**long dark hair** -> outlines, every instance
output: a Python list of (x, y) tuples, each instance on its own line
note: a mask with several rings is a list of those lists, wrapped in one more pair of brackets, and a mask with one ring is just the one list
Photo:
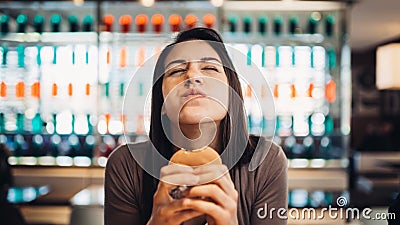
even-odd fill
[[(158, 152), (167, 159), (170, 159), (173, 153), (172, 150), (173, 146), (163, 131), (168, 132), (168, 126), (163, 128), (161, 116), (164, 99), (162, 92), (162, 84), (165, 71), (165, 60), (175, 44), (188, 41), (197, 40), (202, 40), (207, 42), (217, 53), (221, 59), (230, 89), (228, 110), (229, 112), (222, 121), (221, 119), (218, 136), (222, 148), (229, 152), (222, 159), (225, 164), (239, 166), (250, 161), (250, 160), (259, 139), (249, 138), (247, 127), (246, 119), (243, 107), (243, 97), (240, 82), (237, 73), (220, 36), (216, 31), (206, 28), (194, 28), (180, 33), (172, 44), (168, 45), (161, 53), (157, 61), (153, 77), (152, 97), (151, 108), (150, 140)], [(143, 219), (142, 223), (144, 224), (150, 219), (152, 208), (152, 199), (159, 181), (145, 172), (143, 181), (142, 206)], [(236, 150), (235, 146), (246, 146), (245, 151)], [(235, 121), (232, 127), (231, 121)], [(233, 179), (234, 175), (230, 174)]]

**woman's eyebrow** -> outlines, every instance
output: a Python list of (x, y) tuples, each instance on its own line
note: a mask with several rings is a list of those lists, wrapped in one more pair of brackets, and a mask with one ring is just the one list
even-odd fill
[[(174, 60), (168, 63), (165, 67), (166, 69), (169, 68), (170, 65), (175, 64), (183, 64), (187, 63), (187, 61), (182, 59), (177, 59), (179, 60)], [(219, 63), (220, 64), (222, 64), (222, 62), (218, 59), (214, 57), (202, 57), (199, 61), (205, 62), (210, 61), (215, 61)]]
[(179, 60), (174, 60), (168, 63), (165, 67), (166, 69), (169, 68), (170, 65), (175, 64), (182, 64), (187, 63), (187, 61), (182, 59), (177, 59)]
[(218, 59), (214, 57), (204, 57), (199, 60), (204, 61), (216, 61), (220, 64), (222, 64), (222, 62)]

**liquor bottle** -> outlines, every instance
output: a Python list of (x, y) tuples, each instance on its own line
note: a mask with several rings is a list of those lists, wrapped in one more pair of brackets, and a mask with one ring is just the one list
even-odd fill
[(2, 35), (3, 35), (7, 34), (10, 30), (9, 29), (9, 16), (6, 14), (2, 14), (0, 18), (0, 30)]
[(277, 35), (281, 35), (282, 31), (282, 17), (280, 16), (275, 16), (274, 19), (274, 28), (273, 26), (274, 34)]
[(185, 18), (186, 29), (191, 29), (195, 27), (196, 27), (198, 20), (198, 19), (195, 15), (191, 14), (187, 14)]
[(315, 146), (313, 138), (310, 136), (308, 136), (303, 139), (303, 143), (305, 150), (303, 157), (303, 158), (310, 159), (314, 158), (315, 152)]
[(181, 28), (182, 18), (177, 14), (174, 14), (170, 15), (170, 16), (168, 20), (170, 25), (170, 31), (173, 32), (179, 32)]
[(28, 19), (26, 15), (25, 14), (21, 14), (19, 15), (18, 15), (16, 20), (17, 24), (17, 33), (24, 33), (26, 32), (26, 28)]
[(40, 134), (36, 134), (32, 136), (32, 146), (31, 144), (32, 151), (32, 155), (36, 157), (46, 156), (44, 155), (46, 155), (44, 139), (42, 135)]
[(317, 33), (317, 28), (318, 24), (321, 19), (321, 14), (318, 12), (314, 12), (310, 15), (308, 23), (308, 28), (309, 34), (313, 34)]
[(69, 28), (69, 32), (78, 32), (79, 30), (79, 24), (78, 17), (75, 15), (70, 15), (68, 18)]
[(332, 37), (334, 34), (335, 18), (332, 14), (330, 14), (326, 17), (325, 24), (325, 33), (328, 37)]
[(136, 30), (138, 33), (142, 33), (146, 32), (146, 29), (148, 21), (148, 16), (144, 14), (140, 14), (135, 17)]
[(298, 22), (298, 17), (296, 16), (291, 16), (289, 22), (289, 33), (293, 35), (299, 32), (298, 27), (299, 29)]
[(282, 137), (289, 136), (293, 134), (293, 120), (291, 115), (280, 115), (277, 117), (276, 128), (277, 134)]
[(59, 32), (61, 31), (60, 28), (62, 20), (62, 19), (61, 15), (57, 14), (53, 14), (50, 20), (51, 30), (51, 32)]
[(19, 156), (24, 156), (28, 155), (29, 146), (28, 145), (23, 135), (19, 134), (16, 134), (14, 137), (13, 143), (14, 155), (18, 157)]
[(209, 28), (213, 28), (214, 24), (215, 24), (216, 20), (215, 16), (212, 14), (205, 14), (203, 17), (203, 23), (205, 27)]
[(107, 32), (112, 32), (112, 26), (114, 22), (114, 16), (110, 14), (106, 14), (106, 16), (105, 14), (102, 20), (104, 25), (104, 31)]
[(42, 33), (44, 30), (44, 22), (45, 20), (42, 14), (38, 14), (34, 17), (33, 21), (34, 31), (38, 33)]
[(128, 33), (130, 30), (131, 23), (132, 21), (132, 17), (129, 15), (122, 15), (119, 19), (120, 28), (120, 32), (123, 33)]
[(323, 136), (320, 142), (319, 151), (319, 157), (327, 160), (332, 158), (332, 146), (331, 139), (327, 136)]
[(50, 136), (50, 142), (49, 153), (47, 153), (54, 157), (57, 157), (59, 152), (59, 150), (58, 152), (59, 146), (61, 142), (61, 138), (58, 134), (54, 134)]
[(26, 122), (26, 130), (32, 133), (37, 134), (41, 134), (42, 130), (43, 123), (40, 114), (40, 90), (41, 68), (41, 46), (34, 46), (25, 48), (25, 53), (28, 59), (30, 59), (27, 63), (28, 70), (25, 76), (26, 92), (25, 102), (26, 108), (25, 112)]
[(93, 17), (91, 15), (87, 15), (83, 18), (82, 25), (82, 31), (85, 32), (92, 32), (93, 30)]
[(73, 134), (69, 135), (67, 140), (66, 141), (69, 146), (69, 151), (68, 155), (72, 157), (78, 156), (82, 156), (83, 155), (82, 152), (81, 144), (80, 143), (79, 138), (76, 134)]
[(310, 126), (311, 134), (314, 136), (321, 136), (325, 134), (325, 116), (323, 113), (319, 112), (316, 112), (312, 114), (310, 118)]
[(230, 15), (228, 19), (229, 27), (229, 32), (233, 34), (237, 32), (237, 20), (238, 20), (236, 16), (234, 15)]
[(84, 145), (83, 143), (82, 150), (82, 155), (86, 156), (90, 158), (93, 158), (94, 154), (94, 150), (96, 142), (96, 140), (95, 136), (91, 135), (87, 135), (85, 138)]
[(251, 31), (251, 26), (252, 20), (250, 16), (245, 16), (243, 20), (243, 31), (245, 34), (249, 34)]
[(268, 27), (268, 18), (265, 16), (260, 16), (258, 19), (258, 30), (259, 34), (264, 35), (267, 33)]
[(158, 34), (162, 32), (163, 30), (164, 20), (164, 16), (163, 16), (160, 14), (154, 14), (151, 18), (151, 22), (153, 26), (153, 32)]

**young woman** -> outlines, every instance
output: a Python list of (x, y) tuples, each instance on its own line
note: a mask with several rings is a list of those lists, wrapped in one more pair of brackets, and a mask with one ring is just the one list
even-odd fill
[[(240, 83), (235, 69), (219, 34), (212, 29), (196, 28), (180, 33), (173, 44), (166, 47), (159, 56), (153, 77), (151, 116), (149, 141), (124, 145), (115, 150), (109, 157), (105, 174), (105, 224), (137, 224), (160, 225), (200, 224), (219, 225), (235, 225), (288, 224), (284, 217), (287, 206), (287, 161), (282, 149), (265, 138), (248, 135)], [(178, 166), (167, 162), (179, 148), (196, 149), (202, 146), (210, 146), (221, 155), (223, 165), (207, 165), (196, 168)], [(183, 198), (173, 199), (169, 194), (176, 185), (187, 185), (191, 186)], [(249, 163), (253, 156), (258, 157), (253, 153), (262, 151), (267, 155), (253, 172), (249, 168)]]

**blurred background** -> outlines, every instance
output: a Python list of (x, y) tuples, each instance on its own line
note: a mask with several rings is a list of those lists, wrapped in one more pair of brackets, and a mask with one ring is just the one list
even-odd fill
[[(243, 73), (241, 81), (250, 133), (267, 135), (275, 131), (274, 141), (282, 146), (289, 160), (289, 208), (312, 208), (319, 210), (330, 205), (343, 207), (337, 200), (340, 196), (346, 199), (345, 207), (372, 208), (374, 212), (386, 212), (399, 193), (400, 143), (400, 14), (400, 0), (387, 0), (297, 1), (293, 0), (271, 1), (232, 1), (222, 0), (200, 1), (156, 1), (152, 0), (130, 1), (83, 0), (65, 1), (0, 1), (0, 144), (7, 146), (11, 155), (8, 159), (14, 175), (14, 185), (9, 189), (8, 200), (21, 210), (23, 216), (28, 224), (102, 224), (104, 168), (110, 153), (121, 144), (145, 139), (149, 121), (149, 115), (140, 107), (146, 100), (156, 56), (164, 46), (172, 41), (177, 32), (199, 26), (217, 29), (227, 44), (237, 51), (229, 51), (234, 62), (243, 64), (245, 70), (259, 69), (262, 78)], [(326, 217), (322, 220), (289, 220), (289, 224), (387, 224), (386, 220), (344, 219)], [(274, 97), (275, 114), (262, 112), (254, 106), (255, 96), (261, 96), (260, 103), (266, 102), (269, 95)], [(149, 75), (145, 78), (129, 82), (136, 70)], [(129, 86), (130, 106), (122, 110), (124, 98)], [(259, 79), (267, 79), (269, 87), (261, 83)]]

